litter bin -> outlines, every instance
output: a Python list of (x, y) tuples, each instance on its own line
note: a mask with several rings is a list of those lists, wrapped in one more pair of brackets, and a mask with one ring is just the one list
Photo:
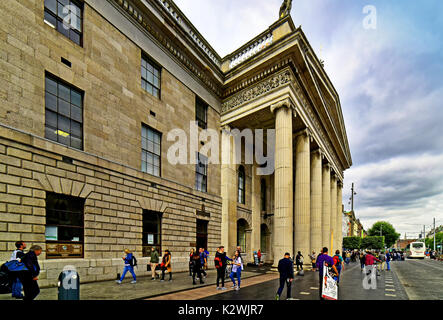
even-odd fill
[(64, 270), (59, 274), (58, 289), (58, 300), (80, 300), (80, 278), (78, 272), (74, 270)]

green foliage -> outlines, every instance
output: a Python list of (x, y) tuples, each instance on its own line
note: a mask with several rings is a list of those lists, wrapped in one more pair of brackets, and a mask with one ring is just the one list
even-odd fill
[(383, 221), (379, 221), (374, 224), (368, 231), (368, 235), (371, 236), (380, 236), (380, 230), (382, 231), (381, 235), (384, 236), (386, 246), (389, 247), (393, 246), (398, 239), (400, 238), (400, 234), (396, 232), (395, 228), (388, 222)]
[(360, 248), (363, 249), (384, 249), (385, 246), (384, 237), (376, 236), (369, 236), (362, 239)]
[(343, 240), (343, 248), (348, 249), (359, 249), (361, 244), (361, 238), (359, 237), (344, 237)]
[[(432, 238), (427, 238), (425, 244), (426, 242), (426, 247), (429, 248), (433, 249), (434, 247), (434, 237), (430, 237)], [(443, 232), (440, 232), (436, 234), (436, 247), (439, 243), (440, 245), (443, 241)]]

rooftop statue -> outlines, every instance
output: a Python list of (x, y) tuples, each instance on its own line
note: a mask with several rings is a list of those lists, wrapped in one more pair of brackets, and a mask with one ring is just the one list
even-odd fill
[(284, 1), (280, 8), (280, 15), (279, 17), (280, 19), (285, 17), (289, 15), (291, 15), (290, 14), (292, 7), (292, 0), (284, 0)]

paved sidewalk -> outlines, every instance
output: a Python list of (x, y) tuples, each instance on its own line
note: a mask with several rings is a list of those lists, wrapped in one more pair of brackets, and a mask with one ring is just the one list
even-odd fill
[[(122, 285), (118, 285), (115, 281), (109, 281), (81, 284), (80, 299), (83, 300), (129, 300), (146, 299), (152, 297), (174, 293), (180, 291), (187, 290), (210, 285), (214, 288), (216, 281), (216, 270), (208, 270), (208, 275), (204, 285), (192, 285), (192, 279), (188, 273), (173, 273), (173, 281), (169, 283), (169, 274), (165, 275), (165, 282), (156, 281), (152, 281), (150, 277), (139, 277), (136, 284), (131, 284), (132, 276), (128, 274)], [(36, 300), (57, 300), (58, 288), (43, 288)], [(262, 275), (266, 272), (267, 268), (255, 268), (247, 267), (243, 273), (243, 278), (247, 279), (255, 276)], [(10, 293), (6, 295), (0, 295), (0, 300), (12, 300)], [(231, 282), (227, 278), (226, 283)]]

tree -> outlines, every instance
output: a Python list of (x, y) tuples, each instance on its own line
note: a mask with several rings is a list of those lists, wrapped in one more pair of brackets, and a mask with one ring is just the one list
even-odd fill
[(388, 248), (393, 246), (398, 239), (400, 238), (400, 234), (396, 232), (395, 228), (389, 222), (381, 221), (377, 221), (368, 231), (368, 235), (371, 236), (384, 236), (385, 242), (385, 243)]
[[(427, 238), (425, 244), (426, 242), (426, 247), (429, 248), (433, 249), (434, 247), (434, 237), (432, 236), (431, 238)], [(443, 232), (440, 232), (436, 234), (436, 246), (442, 243), (443, 241)]]
[(360, 247), (361, 242), (361, 238), (359, 237), (344, 237), (343, 240), (343, 248), (348, 249), (359, 249)]
[(369, 236), (364, 238), (363, 238), (361, 242), (361, 249), (384, 249), (385, 244), (384, 241), (384, 237), (378, 236)]

